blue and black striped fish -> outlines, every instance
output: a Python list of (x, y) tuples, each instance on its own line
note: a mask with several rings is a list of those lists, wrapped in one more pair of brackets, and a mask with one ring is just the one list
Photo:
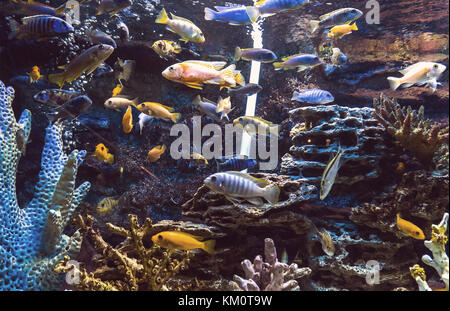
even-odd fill
[(64, 20), (60, 18), (48, 15), (37, 15), (33, 16), (22, 18), (23, 25), (19, 25), (15, 20), (11, 20), (11, 26), (13, 31), (9, 37), (10, 39), (15, 38), (20, 39), (28, 37), (47, 38), (55, 37), (55, 36), (69, 33), (74, 31), (74, 28), (68, 23)]
[(292, 99), (291, 98), (292, 101), (305, 102), (313, 104), (324, 104), (329, 103), (334, 101), (334, 99), (333, 95), (329, 92), (324, 90), (318, 89), (306, 89), (308, 90), (303, 90), (300, 92), (294, 91)]
[(257, 161), (254, 159), (243, 158), (233, 157), (235, 158), (216, 159), (217, 166), (217, 170), (220, 171), (241, 171), (246, 169), (251, 168), (257, 165)]

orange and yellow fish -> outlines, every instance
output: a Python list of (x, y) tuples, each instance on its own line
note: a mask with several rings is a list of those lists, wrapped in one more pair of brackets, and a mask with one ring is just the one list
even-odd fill
[(422, 230), (418, 227), (412, 223), (401, 218), (399, 214), (397, 214), (397, 227), (405, 234), (416, 239), (420, 240), (424, 240), (425, 236)]
[(166, 248), (172, 250), (186, 250), (201, 249), (205, 251), (210, 254), (214, 254), (215, 240), (200, 241), (201, 237), (194, 236), (190, 234), (182, 232), (176, 231), (164, 231), (152, 236), (153, 243), (161, 247)]
[(37, 81), (42, 78), (40, 74), (40, 70), (38, 66), (33, 66), (32, 69), (33, 70), (29, 73), (26, 74), (30, 77), (30, 83), (33, 83)]
[(112, 97), (114, 97), (121, 94), (122, 90), (123, 90), (123, 86), (121, 84), (117, 84), (115, 88), (113, 89), (112, 93)]
[(153, 148), (148, 152), (147, 159), (150, 162), (155, 162), (159, 160), (161, 156), (165, 151), (166, 147), (165, 145), (160, 145)]
[(179, 83), (181, 83), (189, 87), (202, 90), (204, 84), (213, 84), (221, 86), (232, 87), (236, 87), (236, 79), (240, 79), (240, 77), (235, 78), (236, 72), (236, 68), (234, 64), (222, 69), (226, 64), (226, 62), (214, 62), (194, 60), (184, 61), (185, 62), (175, 64), (170, 66), (161, 73), (167, 79)]
[(122, 124), (123, 132), (126, 134), (132, 133), (131, 132), (133, 128), (133, 118), (131, 105), (130, 107), (129, 105), (124, 115), (122, 120)]
[(109, 149), (102, 143), (101, 143), (97, 145), (95, 150), (94, 155), (99, 161), (103, 161), (109, 163), (109, 164), (113, 164), (114, 162), (114, 155), (113, 155), (109, 153)]
[(171, 107), (166, 106), (158, 103), (152, 102), (144, 102), (140, 104), (135, 107), (141, 112), (149, 116), (151, 116), (170, 120), (175, 123), (180, 119), (181, 115), (180, 113), (174, 113), (171, 111), (175, 110)]
[(346, 35), (352, 33), (353, 30), (357, 31), (358, 29), (356, 23), (352, 24), (354, 25), (347, 24), (335, 26), (336, 27), (331, 28), (328, 34), (328, 37), (334, 39), (340, 39)]

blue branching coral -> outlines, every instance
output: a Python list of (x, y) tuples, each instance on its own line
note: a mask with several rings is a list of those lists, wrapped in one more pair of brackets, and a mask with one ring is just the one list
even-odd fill
[(67, 255), (72, 257), (79, 252), (83, 236), (77, 231), (70, 237), (63, 234), (63, 230), (76, 208), (90, 189), (90, 183), (86, 182), (75, 188), (76, 172), (87, 152), (75, 150), (68, 156), (63, 153), (62, 134), (62, 125), (58, 122), (47, 128), (41, 163), (41, 170), (39, 174), (39, 179), (34, 192), (34, 197), (23, 209), (18, 206), (16, 191), (16, 173), (21, 152), (26, 144), (31, 130), (31, 112), (25, 109), (17, 123), (11, 105), (14, 98), (14, 89), (6, 86), (0, 80), (0, 290), (49, 290), (61, 288), (63, 276), (55, 273), (53, 269), (56, 263), (61, 260)]

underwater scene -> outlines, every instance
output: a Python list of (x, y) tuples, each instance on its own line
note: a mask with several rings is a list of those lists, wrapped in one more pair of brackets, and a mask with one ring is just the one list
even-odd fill
[(449, 4), (443, 0), (254, 0), (3, 0), (0, 4), (0, 291), (449, 291), (448, 231), (449, 197)]

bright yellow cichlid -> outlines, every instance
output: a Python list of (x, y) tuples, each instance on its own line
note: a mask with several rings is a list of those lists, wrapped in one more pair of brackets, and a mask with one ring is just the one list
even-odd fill
[(147, 159), (150, 162), (155, 162), (159, 160), (161, 156), (165, 151), (166, 150), (166, 146), (164, 145), (160, 145), (153, 148), (148, 152)]
[(272, 126), (272, 122), (267, 121), (259, 117), (251, 116), (242, 116), (235, 119), (233, 122), (234, 125), (239, 127), (246, 131), (250, 136), (263, 135), (267, 136), (273, 134), (278, 136), (278, 127), (273, 125)]
[(201, 241), (198, 240), (202, 238), (187, 233), (176, 231), (164, 231), (152, 236), (153, 243), (161, 247), (170, 249), (171, 250), (186, 250), (201, 249), (205, 251), (210, 254), (214, 254), (215, 240)]
[(163, 58), (170, 57), (174, 57), (174, 54), (178, 54), (182, 51), (181, 47), (177, 42), (165, 40), (158, 40), (152, 45), (152, 49), (161, 57)]
[(399, 214), (397, 214), (397, 225), (398, 229), (402, 231), (405, 234), (409, 236), (415, 238), (413, 239), (424, 240), (425, 236), (422, 230), (418, 227), (412, 223), (401, 218)]
[(165, 9), (163, 8), (156, 19), (156, 23), (162, 24), (166, 24), (168, 30), (177, 34), (182, 38), (180, 40), (187, 42), (189, 41), (197, 43), (205, 43), (205, 38), (201, 30), (191, 21), (182, 17), (178, 17), (171, 13), (172, 20), (169, 18)]
[(29, 75), (30, 79), (30, 83), (34, 83), (35, 82), (41, 78), (40, 71), (39, 67), (38, 66), (34, 66), (33, 65), (32, 70), (30, 73), (26, 73)]
[(97, 145), (95, 150), (94, 155), (98, 160), (106, 162), (110, 164), (113, 164), (114, 162), (114, 155), (113, 155), (109, 153), (109, 149), (102, 143), (101, 143)]
[(150, 116), (166, 119), (170, 120), (175, 123), (181, 118), (181, 114), (179, 113), (174, 113), (171, 111), (175, 110), (171, 107), (166, 106), (158, 103), (152, 102), (144, 102), (140, 104), (135, 107), (141, 112)]
[(116, 200), (112, 197), (107, 197), (105, 198), (104, 198), (98, 203), (97, 208), (97, 213), (103, 214), (107, 213), (111, 211), (118, 205), (119, 201), (120, 200)]
[(341, 25), (336, 26), (332, 28), (331, 28), (327, 36), (333, 39), (340, 39), (346, 35), (352, 33), (353, 30), (357, 31), (358, 29), (356, 23), (355, 23), (352, 25), (347, 24)]
[(133, 128), (133, 122), (132, 107), (130, 106), (129, 105), (124, 115), (122, 120), (122, 124), (123, 132), (126, 134), (132, 133), (131, 132)]
[(48, 78), (50, 82), (54, 83), (60, 86), (60, 90), (65, 82), (70, 82), (80, 77), (83, 73), (90, 74), (103, 62), (111, 55), (114, 50), (115, 49), (111, 46), (103, 44), (99, 44), (92, 47), (88, 49), (76, 57), (66, 65), (57, 67), (66, 70), (62, 73), (50, 74)]
[(114, 97), (121, 94), (122, 90), (123, 90), (123, 86), (121, 84), (117, 84), (115, 88), (113, 89), (112, 93), (112, 97)]

